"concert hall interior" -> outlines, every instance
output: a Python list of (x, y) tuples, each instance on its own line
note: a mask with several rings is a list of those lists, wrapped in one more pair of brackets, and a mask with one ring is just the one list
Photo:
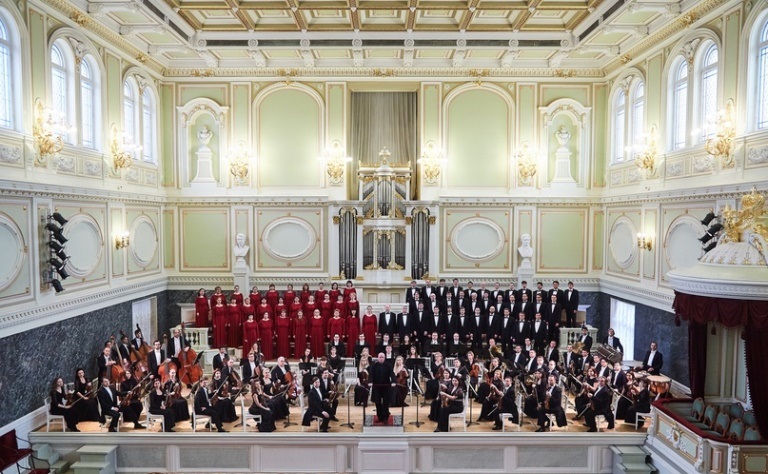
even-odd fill
[(768, 473), (768, 109), (768, 1), (749, 0), (0, 0), (0, 473), (290, 472)]

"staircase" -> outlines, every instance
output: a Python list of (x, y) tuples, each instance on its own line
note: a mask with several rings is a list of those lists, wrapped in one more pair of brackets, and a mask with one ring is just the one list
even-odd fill
[(612, 446), (611, 449), (614, 454), (614, 458), (612, 474), (655, 474), (658, 470), (651, 464), (649, 464), (650, 454), (643, 448), (639, 446)]
[(49, 473), (56, 474), (64, 474), (69, 468), (69, 463), (60, 457), (60, 453), (56, 450), (52, 448), (49, 444), (42, 443), (32, 445), (34, 459), (34, 467), (38, 469), (47, 468)]
[(74, 463), (71, 467), (75, 474), (114, 474), (116, 466), (116, 451), (118, 447), (115, 445), (86, 445), (76, 450), (80, 457), (80, 460)]

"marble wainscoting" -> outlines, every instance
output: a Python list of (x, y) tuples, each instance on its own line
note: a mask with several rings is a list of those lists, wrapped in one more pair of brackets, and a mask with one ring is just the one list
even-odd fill
[[(118, 335), (121, 328), (132, 335), (132, 301), (90, 312), (42, 327), (0, 339), (0, 381), (0, 427), (5, 425), (44, 405), (44, 398), (48, 395), (53, 377), (62, 376), (66, 382), (73, 382), (76, 368), (83, 367), (88, 378), (97, 376), (97, 357), (102, 351), (104, 342), (113, 334)], [(158, 307), (158, 319), (165, 316), (166, 297), (164, 292), (152, 296), (157, 297)]]

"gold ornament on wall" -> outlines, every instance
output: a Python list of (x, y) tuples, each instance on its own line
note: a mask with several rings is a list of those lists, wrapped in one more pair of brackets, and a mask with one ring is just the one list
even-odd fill
[(637, 146), (639, 150), (634, 156), (635, 163), (640, 170), (645, 170), (648, 176), (653, 176), (657, 173), (658, 143), (657, 130), (655, 125), (652, 125), (645, 138), (645, 143)]
[(110, 128), (110, 153), (112, 161), (112, 168), (115, 173), (119, 173), (121, 170), (129, 168), (132, 164), (136, 153), (142, 148), (130, 143), (126, 143), (126, 138), (124, 133), (117, 128), (116, 124), (112, 124)]
[(732, 168), (735, 164), (733, 157), (733, 140), (736, 134), (736, 129), (734, 119), (734, 104), (731, 98), (726, 103), (725, 108), (718, 111), (717, 116), (714, 121), (707, 126), (707, 136), (705, 144), (705, 149), (709, 155), (720, 161), (723, 168)]
[(43, 167), (47, 166), (47, 158), (54, 156), (64, 149), (63, 136), (74, 131), (66, 122), (66, 117), (63, 112), (54, 110), (49, 107), (45, 107), (41, 99), (37, 98), (35, 102), (35, 120), (33, 128), (33, 135), (37, 150), (37, 154), (35, 158), (35, 165)]
[(533, 178), (537, 171), (537, 162), (535, 150), (531, 147), (529, 142), (523, 142), (517, 154), (518, 174), (520, 185), (533, 186)]
[(240, 141), (235, 148), (231, 149), (227, 155), (230, 171), (237, 185), (243, 185), (247, 184), (250, 170), (251, 153), (244, 141)]
[(441, 170), (446, 161), (444, 157), (442, 149), (433, 141), (429, 140), (426, 144), (417, 163), (422, 167), (422, 171), (424, 178), (424, 183), (427, 185), (438, 185), (440, 180)]
[(346, 156), (346, 152), (340, 141), (334, 140), (329, 147), (325, 150), (320, 159), (325, 164), (327, 175), (329, 179), (329, 183), (333, 186), (340, 186), (343, 184), (346, 164), (352, 161), (351, 157)]

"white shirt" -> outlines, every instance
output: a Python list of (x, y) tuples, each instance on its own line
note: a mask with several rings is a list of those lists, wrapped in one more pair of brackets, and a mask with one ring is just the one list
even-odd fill
[(162, 361), (161, 356), (161, 351), (159, 350), (155, 350), (154, 352), (156, 359), (156, 360), (159, 365)]
[(649, 355), (648, 361), (647, 364), (648, 366), (652, 366), (652, 363), (656, 353), (656, 351), (651, 351)]

